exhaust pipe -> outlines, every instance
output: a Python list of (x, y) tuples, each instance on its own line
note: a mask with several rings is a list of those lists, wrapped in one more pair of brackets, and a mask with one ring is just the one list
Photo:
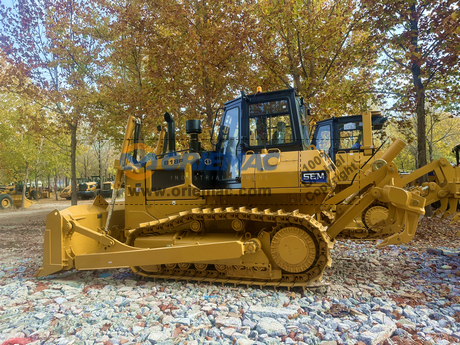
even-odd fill
[(175, 126), (174, 121), (171, 115), (167, 112), (165, 112), (164, 117), (165, 120), (168, 124), (168, 153), (175, 152)]

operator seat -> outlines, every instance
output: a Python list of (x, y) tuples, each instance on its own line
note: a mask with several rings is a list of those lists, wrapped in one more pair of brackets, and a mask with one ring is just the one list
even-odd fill
[(283, 122), (278, 122), (277, 125), (277, 130), (273, 133), (272, 140), (272, 144), (284, 144), (285, 142), (285, 134), (286, 124)]

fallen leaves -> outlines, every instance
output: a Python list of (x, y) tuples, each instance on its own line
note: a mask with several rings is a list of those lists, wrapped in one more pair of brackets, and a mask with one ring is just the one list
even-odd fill
[(449, 225), (450, 221), (450, 218), (441, 220), (439, 216), (437, 217), (424, 217), (419, 223), (414, 239), (408, 244), (412, 247), (432, 247), (436, 248), (441, 247), (456, 249), (460, 248), (460, 238), (456, 234), (460, 229), (460, 225), (458, 224)]
[(332, 304), (329, 310), (327, 311), (326, 312), (334, 317), (340, 318), (345, 316), (349, 314), (350, 313), (350, 309), (344, 305), (340, 304)]
[(92, 284), (94, 285), (89, 285), (84, 287), (82, 291), (84, 293), (89, 293), (87, 292), (91, 289), (97, 289), (99, 290), (105, 287), (107, 285), (105, 284)]
[(33, 293), (36, 293), (44, 290), (49, 288), (49, 283), (44, 283), (39, 281), (36, 286)]
[(106, 331), (110, 329), (112, 325), (110, 323), (106, 323), (101, 327), (101, 331)]

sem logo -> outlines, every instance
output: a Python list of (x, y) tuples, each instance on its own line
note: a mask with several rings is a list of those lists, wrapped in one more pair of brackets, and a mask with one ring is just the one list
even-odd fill
[(301, 174), (301, 181), (304, 183), (326, 183), (327, 181), (327, 173), (324, 169), (319, 171), (302, 171)]

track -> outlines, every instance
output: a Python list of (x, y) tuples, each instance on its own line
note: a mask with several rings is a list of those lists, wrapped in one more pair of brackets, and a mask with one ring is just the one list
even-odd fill
[[(213, 234), (221, 232), (222, 227), (218, 224), (232, 224), (232, 228), (243, 236), (246, 241), (254, 241), (256, 245), (261, 241), (253, 240), (265, 238), (262, 245), (264, 252), (274, 265), (263, 266), (233, 265), (194, 263), (179, 263), (171, 265), (154, 265), (146, 267), (130, 267), (137, 274), (150, 278), (182, 280), (188, 281), (243, 285), (247, 285), (283, 287), (304, 287), (321, 280), (324, 270), (331, 265), (330, 250), (333, 244), (329, 239), (325, 228), (311, 216), (296, 211), (287, 213), (282, 210), (273, 212), (269, 209), (260, 211), (256, 208), (250, 209), (228, 207), (224, 209), (214, 208), (194, 209), (190, 211), (182, 212), (177, 215), (141, 225), (142, 227), (132, 231), (125, 242), (132, 247), (136, 238), (155, 236), (177, 232), (187, 224), (193, 229), (202, 226), (199, 230), (202, 235), (209, 233)], [(296, 262), (289, 262), (291, 257), (291, 250), (294, 246), (299, 252)], [(281, 274), (275, 280), (272, 273), (276, 270)], [(215, 226), (209, 227), (210, 222)]]

